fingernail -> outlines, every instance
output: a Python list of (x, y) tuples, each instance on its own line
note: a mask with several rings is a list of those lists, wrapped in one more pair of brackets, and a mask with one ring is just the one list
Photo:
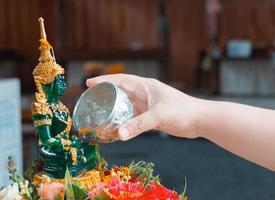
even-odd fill
[(127, 129), (123, 128), (119, 130), (120, 136), (122, 140), (126, 140), (129, 136), (129, 131)]
[(89, 86), (89, 79), (87, 79), (86, 82), (86, 86), (90, 87)]

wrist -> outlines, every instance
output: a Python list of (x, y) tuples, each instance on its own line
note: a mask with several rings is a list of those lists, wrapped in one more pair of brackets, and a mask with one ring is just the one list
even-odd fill
[(197, 117), (196, 126), (196, 130), (198, 137), (202, 137), (207, 139), (210, 132), (211, 126), (212, 125), (216, 123), (218, 123), (216, 117), (215, 118), (219, 106), (218, 102), (213, 101), (209, 100), (197, 99), (197, 101), (198, 107), (197, 105), (198, 110)]

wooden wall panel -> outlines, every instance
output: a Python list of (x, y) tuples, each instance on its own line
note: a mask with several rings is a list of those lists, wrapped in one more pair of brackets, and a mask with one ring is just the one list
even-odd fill
[(33, 56), (37, 51), (39, 36), (39, 27), (37, 19), (41, 16), (45, 18), (46, 22), (47, 33), (50, 40), (58, 41), (57, 37), (57, 28), (56, 23), (59, 19), (57, 13), (58, 9), (58, 5), (57, 1), (53, 0), (48, 0), (45, 4), (45, 1), (41, 0), (8, 0), (0, 0), (0, 49), (11, 49), (24, 54)]
[(126, 1), (126, 12), (125, 17), (126, 25), (125, 30), (128, 34), (128, 46), (135, 43), (139, 43), (146, 49), (154, 48), (159, 47), (159, 37), (157, 24), (158, 16), (158, 1), (154, 0), (148, 1)]
[(237, 0), (228, 1), (224, 0), (225, 1), (221, 1), (222, 6), (221, 25), (221, 34), (220, 36), (222, 44), (226, 43), (228, 39), (233, 38), (254, 38), (253, 31), (252, 22), (251, 7), (250, 0), (237, 1)]
[(159, 0), (141, 0), (137, 1), (127, 0), (118, 0), (114, 1), (106, 0), (69, 0), (63, 1), (64, 7), (64, 14), (59, 0), (49, 0), (46, 2), (42, 0), (0, 0), (0, 28), (1, 32), (0, 37), (0, 48), (5, 49), (14, 49), (25, 54), (31, 55), (35, 55), (39, 33), (37, 18), (40, 16), (44, 17), (49, 41), (54, 44), (56, 50), (86, 51), (107, 50), (128, 50), (133, 46), (138, 46), (142, 49), (152, 49), (160, 47), (160, 40), (158, 28), (158, 12)]
[[(54, 46), (56, 51), (70, 52), (99, 51), (108, 51), (112, 52), (122, 50), (128, 51), (134, 46), (140, 46), (141, 50), (161, 49), (160, 34), (158, 30), (158, 26), (159, 6), (160, 0), (140, 0), (136, 1), (130, 0), (68, 0), (62, 1), (64, 5), (61, 7), (60, 0), (18, 0), (0, 0), (0, 50), (5, 49), (12, 49), (30, 56), (30, 60), (37, 58), (38, 52), (37, 48), (38, 46), (39, 30), (37, 20), (39, 16), (45, 17), (47, 33), (49, 40)], [(165, 5), (167, 13), (169, 43), (170, 67), (171, 80), (176, 81), (180, 81), (184, 82), (186, 86), (194, 86), (197, 63), (197, 57), (200, 50), (208, 48), (209, 42), (206, 35), (205, 26), (205, 0), (166, 0)], [(249, 38), (255, 43), (271, 44), (275, 39), (275, 0), (221, 0), (222, 7), (220, 39), (221, 46), (224, 46), (229, 39), (234, 38)]]
[(241, 0), (243, 1), (235, 0), (230, 1), (226, 0), (221, 0), (222, 7), (221, 30), (221, 44), (225, 45), (228, 40), (234, 38), (241, 38), (250, 39), (254, 44), (259, 43), (268, 45), (274, 41), (275, 37), (275, 0)]
[(88, 51), (103, 50), (129, 50), (131, 46), (136, 44), (140, 45), (141, 49), (148, 49), (159, 48), (160, 46), (158, 27), (158, 8), (159, 4), (158, 0), (149, 0), (151, 1), (143, 0), (136, 1), (128, 0), (118, 0), (114, 1), (104, 0), (80, 0), (76, 1), (72, 0), (67, 0), (65, 3), (65, 22), (67, 38), (65, 45), (68, 49), (75, 50), (84, 50)]
[(99, 24), (98, 16), (99, 10), (96, 8), (98, 8), (99, 0), (92, 0), (92, 2), (90, 1), (86, 1), (85, 4), (85, 9), (87, 9), (83, 12), (87, 13), (85, 15), (87, 18), (87, 23), (86, 34), (87, 34), (85, 38), (88, 38), (86, 42), (89, 49), (97, 49), (98, 47), (98, 42), (97, 37), (98, 39), (100, 35), (99, 28), (100, 22)]
[(0, 0), (0, 49), (3, 49), (5, 46), (5, 34), (6, 36), (5, 31), (5, 15), (6, 15), (5, 11), (4, 7), (5, 9), (5, 0)]
[(17, 74), (21, 81), (21, 85), (22, 91), (27, 92), (34, 92), (34, 85), (32, 77), (32, 73), (33, 69), (37, 63), (39, 52), (38, 48), (39, 46), (39, 38), (40, 40), (38, 19), (40, 16), (44, 17), (48, 39), (56, 48), (58, 45), (58, 25), (59, 19), (57, 14), (58, 8), (58, 1), (54, 0), (47, 0), (47, 3), (43, 0), (0, 0), (0, 51), (7, 50), (12, 50), (19, 54), (24, 55), (24, 63), (17, 64), (16, 70)]
[[(209, 45), (209, 41), (206, 34), (205, 23), (205, 0), (188, 1), (186, 0), (170, 0), (166, 1), (168, 13), (170, 46), (170, 61), (171, 79), (175, 81), (183, 81), (187, 87), (194, 87), (195, 73), (197, 66), (197, 60), (200, 49), (207, 49)], [(228, 41), (233, 38), (242, 39), (242, 38), (251, 40), (255, 46), (259, 45), (271, 45), (275, 40), (275, 0), (221, 0), (222, 9), (220, 29), (220, 46), (224, 47)]]
[(178, 81), (183, 82), (185, 86), (189, 87), (193, 87), (195, 83), (195, 72), (197, 65), (197, 60), (198, 54), (200, 49), (207, 47), (207, 39), (205, 30), (204, 19), (204, 0), (188, 1), (190, 0), (168, 0), (167, 3), (167, 9), (169, 28), (170, 69), (171, 79), (174, 81)]

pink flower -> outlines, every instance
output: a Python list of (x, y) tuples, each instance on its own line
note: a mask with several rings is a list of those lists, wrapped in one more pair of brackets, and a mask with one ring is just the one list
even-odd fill
[(38, 193), (39, 197), (47, 200), (55, 200), (57, 195), (64, 190), (64, 185), (60, 183), (54, 182), (50, 183), (47, 183), (41, 184), (38, 190)]
[(107, 193), (112, 199), (127, 200), (131, 200), (136, 199), (142, 195), (144, 191), (144, 187), (141, 183), (137, 182), (136, 183), (130, 182), (124, 182), (117, 180), (119, 179), (113, 178), (107, 186)]
[(92, 199), (93, 199), (98, 196), (103, 194), (105, 189), (106, 185), (105, 183), (99, 183), (90, 191), (89, 192), (89, 198)]

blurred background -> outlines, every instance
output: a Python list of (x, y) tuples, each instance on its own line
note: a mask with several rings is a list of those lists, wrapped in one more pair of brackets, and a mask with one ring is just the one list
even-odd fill
[[(275, 0), (135, 0), (0, 0), (0, 153), (0, 181), (6, 179), (6, 156), (10, 154), (15, 155), (19, 169), (25, 169), (37, 154), (37, 141), (32, 123), (30, 108), (35, 90), (32, 71), (38, 62), (39, 32), (38, 17), (42, 16), (45, 20), (46, 30), (49, 42), (53, 45), (57, 62), (66, 69), (66, 79), (69, 87), (63, 101), (72, 111), (79, 96), (86, 88), (85, 83), (86, 78), (104, 74), (127, 73), (156, 78), (191, 95), (208, 99), (233, 101), (267, 108), (275, 109)], [(192, 200), (203, 199), (259, 199), (264, 200), (275, 199), (275, 175), (271, 172), (233, 155), (204, 139), (189, 140), (170, 137), (165, 134), (152, 131), (128, 142), (119, 142), (102, 146), (102, 156), (112, 164), (127, 164), (133, 160), (153, 161), (156, 165), (156, 169), (167, 186), (180, 192), (184, 187), (184, 176), (188, 181), (187, 193)]]

